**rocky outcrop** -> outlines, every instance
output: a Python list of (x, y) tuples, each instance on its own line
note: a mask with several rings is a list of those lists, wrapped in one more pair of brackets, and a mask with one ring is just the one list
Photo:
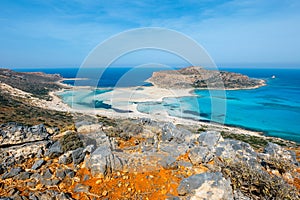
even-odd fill
[(183, 88), (218, 89), (241, 89), (254, 88), (259, 87), (265, 85), (265, 81), (257, 79), (250, 78), (247, 76), (241, 74), (223, 71), (211, 70), (207, 70), (201, 67), (196, 67), (192, 66), (194, 67), (189, 67), (178, 70), (154, 72), (151, 78), (146, 81), (149, 82), (156, 86), (164, 88)]
[(220, 172), (215, 172), (217, 173), (205, 173), (194, 175), (182, 180), (180, 183), (179, 187), (177, 189), (178, 194), (182, 196), (191, 194), (190, 200), (203, 200), (207, 199), (222, 200), (224, 199), (229, 200), (233, 200), (233, 194), (231, 186), (231, 182), (228, 180), (226, 180)]
[(26, 130), (28, 135), (40, 135), (40, 139), (24, 143), (28, 137), (19, 137), (13, 140), (14, 146), (7, 146), (10, 139), (6, 137), (7, 145), (1, 147), (0, 184), (0, 194), (6, 197), (32, 199), (49, 199), (53, 198), (70, 199), (94, 198), (105, 199), (129, 198), (144, 199), (148, 198), (159, 199), (271, 199), (299, 199), (299, 165), (294, 152), (273, 143), (268, 143), (263, 151), (257, 152), (248, 143), (232, 139), (224, 139), (220, 133), (215, 131), (209, 131), (198, 133), (192, 132), (191, 127), (177, 126), (171, 123), (160, 122), (144, 119), (109, 121), (107, 118), (105, 123), (92, 124), (88, 123), (78, 123), (77, 131), (68, 131), (61, 133), (49, 133), (42, 125), (31, 127), (23, 126), (19, 124), (2, 125), (2, 133), (7, 132), (6, 136), (16, 138), (14, 133), (22, 129)]
[(121, 171), (123, 168), (124, 161), (121, 159), (111, 151), (109, 147), (105, 146), (97, 148), (93, 153), (92, 153), (90, 157), (86, 162), (86, 166), (90, 169), (93, 176), (97, 176), (102, 177), (108, 176), (113, 173), (111, 172)]
[(8, 123), (6, 124), (2, 124), (0, 128), (0, 147), (6, 147), (15, 145), (19, 145), (32, 142), (42, 141), (47, 140), (48, 136), (49, 138), (49, 134), (46, 129), (46, 128), (43, 124), (30, 127), (17, 124), (18, 123)]

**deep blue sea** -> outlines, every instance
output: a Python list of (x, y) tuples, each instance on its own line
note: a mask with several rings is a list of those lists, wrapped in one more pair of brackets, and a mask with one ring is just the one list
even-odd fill
[[(261, 78), (266, 80), (268, 85), (257, 89), (247, 90), (226, 91), (226, 99), (221, 99), (226, 103), (225, 124), (263, 132), (267, 135), (273, 136), (295, 141), (300, 143), (300, 69), (251, 69), (225, 68), (220, 70), (222, 70), (240, 73), (247, 75), (254, 78)], [(163, 109), (167, 110), (169, 114), (174, 116), (192, 118), (196, 120), (203, 120), (207, 121), (211, 120), (212, 111), (211, 106), (212, 99), (209, 92), (204, 90), (195, 90), (196, 97), (165, 98), (163, 102), (159, 103), (142, 103), (138, 105), (139, 111), (149, 113), (156, 110)], [(76, 81), (76, 85), (97, 85), (102, 88), (105, 87), (121, 87), (149, 85), (143, 81), (151, 76), (152, 72), (160, 70), (159, 68), (131, 70), (130, 68), (108, 68), (98, 82), (99, 70), (97, 74), (94, 69), (86, 70), (86, 74), (82, 74), (81, 77), (87, 76), (91, 79), (83, 81)], [(60, 69), (42, 69), (15, 69), (18, 71), (41, 71), (47, 73), (58, 73), (67, 78), (72, 78), (77, 77), (77, 69), (70, 68)], [(74, 81), (67, 81), (68, 84), (74, 84)], [(272, 79), (273, 74), (276, 78)]]

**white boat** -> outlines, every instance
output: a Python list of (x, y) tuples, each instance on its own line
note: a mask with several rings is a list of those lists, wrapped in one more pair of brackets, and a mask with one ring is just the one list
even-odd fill
[(274, 79), (276, 78), (274, 74), (271, 78)]

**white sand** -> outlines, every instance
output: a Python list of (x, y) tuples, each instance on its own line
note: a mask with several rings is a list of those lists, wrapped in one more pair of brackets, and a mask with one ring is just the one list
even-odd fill
[[(2, 91), (6, 91), (13, 95), (24, 99), (24, 101), (31, 103), (31, 105), (43, 108), (44, 109), (48, 109), (73, 113), (82, 113), (92, 115), (100, 115), (115, 118), (149, 118), (158, 121), (171, 122), (175, 124), (180, 124), (192, 126), (203, 126), (207, 129), (210, 129), (222, 131), (229, 131), (233, 133), (239, 133), (259, 136), (263, 137), (261, 133), (242, 129), (235, 127), (230, 127), (223, 125), (206, 122), (202, 122), (170, 116), (168, 114), (164, 109), (153, 114), (140, 113), (137, 109), (137, 104), (131, 102), (161, 102), (166, 97), (172, 97), (193, 96), (192, 89), (169, 89), (159, 88), (155, 86), (147, 87), (138, 87), (116, 88), (109, 92), (97, 95), (96, 98), (102, 100), (106, 103), (110, 104), (113, 108), (125, 111), (131, 111), (130, 113), (126, 112), (126, 113), (117, 112), (111, 109), (78, 109), (72, 108), (63, 102), (56, 94), (65, 90), (65, 89), (55, 92), (50, 92), (49, 95), (53, 97), (52, 101), (48, 101), (32, 97), (30, 93), (25, 92), (12, 87), (4, 83), (0, 83), (0, 88)], [(74, 90), (83, 89), (93, 90), (88, 87), (73, 87), (59, 82), (66, 88)]]
[[(265, 137), (261, 134), (263, 133), (243, 129), (235, 127), (231, 127), (219, 124), (211, 123), (207, 122), (203, 122), (171, 116), (164, 110), (159, 111), (153, 114), (140, 113), (137, 109), (137, 104), (131, 102), (137, 102), (162, 101), (166, 97), (172, 97), (193, 96), (192, 89), (165, 89), (152, 86), (150, 87), (140, 87), (118, 88), (113, 89), (112, 91), (97, 95), (96, 98), (102, 100), (106, 103), (110, 104), (113, 108), (118, 109), (125, 111), (131, 111), (130, 113), (126, 112), (126, 113), (117, 112), (111, 109), (79, 109), (71, 108), (67, 105), (58, 97), (53, 93), (49, 93), (53, 97), (53, 101), (40, 105), (40, 106), (44, 108), (53, 109), (61, 111), (67, 111), (73, 113), (83, 113), (91, 115), (99, 115), (106, 116), (112, 118), (149, 118), (153, 120), (167, 122), (171, 122), (175, 124), (181, 124), (191, 126), (203, 126), (207, 129), (237, 133), (259, 136)], [(81, 89), (83, 88), (73, 88), (73, 90)]]

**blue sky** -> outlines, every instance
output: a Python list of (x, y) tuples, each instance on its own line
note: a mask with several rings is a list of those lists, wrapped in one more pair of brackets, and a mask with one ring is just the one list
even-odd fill
[[(232, 66), (240, 64), (255, 63), (278, 66), (300, 64), (300, 0), (234, 0), (230, 1), (220, 0), (164, 0), (155, 0), (151, 1), (139, 0), (124, 1), (120, 0), (72, 0), (0, 0), (0, 67), (78, 67), (91, 50), (102, 41), (113, 35), (132, 28), (151, 27), (160, 27), (174, 29), (194, 39), (205, 48), (217, 64), (232, 64)], [(119, 64), (129, 65), (134, 64), (135, 58), (143, 62), (143, 56), (130, 55), (127, 59), (120, 59)], [(163, 60), (164, 64), (176, 64), (177, 60), (165, 55), (159, 56), (152, 52), (152, 56)], [(145, 62), (150, 62), (149, 58), (145, 57)]]

